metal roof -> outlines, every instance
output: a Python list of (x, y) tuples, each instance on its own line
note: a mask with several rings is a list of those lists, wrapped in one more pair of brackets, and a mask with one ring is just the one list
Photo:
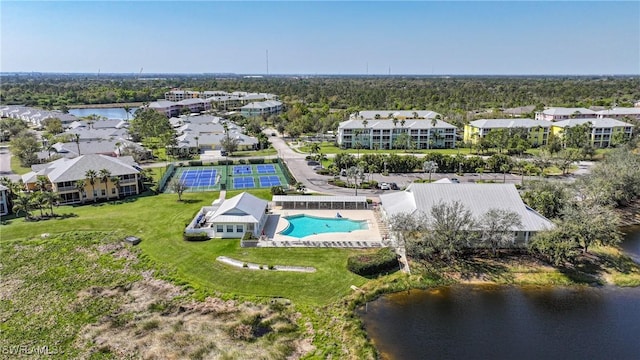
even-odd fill
[(342, 202), (351, 202), (349, 203), (357, 202), (359, 203), (366, 202), (366, 196), (306, 196), (303, 195), (295, 196), (275, 195), (271, 198), (273, 202), (316, 202), (314, 203), (323, 202), (331, 202), (335, 203)]
[[(411, 119), (405, 120), (404, 127), (399, 120), (394, 126), (393, 120), (383, 119), (385, 120), (367, 120), (367, 129), (392, 129), (396, 128), (401, 129), (401, 128), (410, 129), (429, 129), (434, 128), (455, 129), (456, 127), (441, 120), (436, 120), (436, 125), (432, 126), (432, 120), (424, 119)], [(363, 120), (347, 120), (339, 124), (339, 128), (346, 129), (364, 129)]]
[(217, 209), (207, 214), (207, 221), (213, 223), (259, 223), (261, 218), (265, 215), (265, 212), (268, 205), (268, 202), (245, 192), (242, 193), (231, 198), (223, 201)]
[(89, 170), (93, 170), (97, 172), (103, 169), (109, 170), (112, 176), (117, 176), (135, 174), (140, 172), (131, 165), (129, 161), (123, 161), (119, 158), (96, 154), (87, 154), (72, 159), (64, 158), (59, 159), (47, 164), (31, 168), (35, 171), (24, 175), (23, 180), (32, 178), (38, 175), (46, 175), (51, 182), (76, 181), (86, 179), (85, 173)]
[(552, 126), (565, 127), (571, 127), (588, 123), (591, 123), (593, 128), (602, 128), (625, 127), (631, 127), (634, 125), (627, 123), (615, 119), (609, 118), (574, 118), (576, 119), (571, 119), (554, 122)]
[(514, 184), (436, 184), (412, 183), (405, 191), (380, 195), (382, 205), (387, 215), (391, 216), (401, 213), (413, 214), (420, 211), (429, 216), (432, 207), (441, 202), (450, 203), (456, 201), (460, 202), (476, 219), (482, 216), (491, 209), (502, 209), (512, 211), (520, 215), (523, 227), (518, 230), (531, 231), (539, 231), (549, 229), (555, 226), (550, 221), (524, 204)]
[(497, 128), (516, 128), (520, 127), (527, 128), (534, 128), (538, 126), (544, 128), (548, 128), (552, 125), (550, 122), (542, 120), (536, 120), (524, 118), (519, 119), (516, 118), (512, 119), (482, 119), (473, 121), (469, 123), (469, 125), (478, 128), (488, 128), (492, 129)]

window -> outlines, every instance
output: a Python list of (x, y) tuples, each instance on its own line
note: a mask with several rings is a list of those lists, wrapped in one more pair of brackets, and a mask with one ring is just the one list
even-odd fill
[(112, 188), (111, 191), (112, 194), (115, 194), (116, 193), (116, 189), (114, 188)]
[(221, 233), (224, 232), (224, 228), (223, 225), (216, 225), (216, 231), (217, 233)]
[(101, 190), (102, 196), (106, 196), (106, 190), (104, 189)]
[(242, 233), (243, 231), (243, 225), (236, 225), (236, 232), (238, 233)]
[(232, 233), (233, 231), (233, 225), (227, 225), (226, 228), (226, 232)]

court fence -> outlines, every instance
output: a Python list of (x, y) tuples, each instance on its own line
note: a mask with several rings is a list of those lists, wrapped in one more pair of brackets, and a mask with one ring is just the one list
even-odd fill
[(280, 158), (277, 159), (278, 164), (280, 164), (283, 174), (285, 177), (289, 185), (295, 185), (298, 181), (294, 178), (285, 162)]
[(162, 193), (165, 190), (168, 180), (172, 177), (176, 170), (175, 171), (175, 166), (172, 162), (166, 167), (166, 171), (165, 173), (160, 180), (158, 184), (158, 193)]

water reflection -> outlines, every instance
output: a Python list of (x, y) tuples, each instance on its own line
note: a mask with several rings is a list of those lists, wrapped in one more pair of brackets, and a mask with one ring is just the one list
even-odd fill
[(638, 359), (640, 355), (640, 289), (548, 288), (532, 287), (528, 288), (485, 286), (453, 286), (434, 290), (392, 294), (369, 304), (367, 313), (362, 313), (366, 328), (384, 358), (390, 359)]

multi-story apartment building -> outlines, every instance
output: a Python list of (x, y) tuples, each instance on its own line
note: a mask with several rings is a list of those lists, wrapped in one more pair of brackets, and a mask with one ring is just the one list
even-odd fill
[(590, 134), (591, 141), (594, 146), (600, 148), (608, 147), (614, 144), (616, 137), (622, 137), (631, 138), (633, 131), (633, 125), (611, 118), (577, 118), (551, 123), (551, 130), (552, 134), (562, 139), (566, 128), (585, 124), (589, 124), (591, 129)]
[(441, 120), (396, 120), (383, 119), (365, 120), (358, 120), (352, 119), (339, 124), (337, 142), (342, 148), (353, 148), (358, 147), (370, 149), (383, 149), (406, 148), (424, 149), (435, 148), (455, 148), (456, 142), (456, 127)]
[(253, 102), (243, 106), (240, 108), (242, 116), (248, 117), (268, 115), (273, 114), (280, 113), (282, 110), (282, 103), (278, 101), (274, 100), (267, 100), (269, 101), (257, 102)]
[(626, 118), (638, 120), (640, 121), (640, 107), (622, 108), (624, 107), (617, 107), (612, 109), (602, 110), (597, 112), (597, 118), (611, 118), (621, 120)]
[(535, 120), (558, 121), (565, 120), (573, 118), (596, 118), (597, 116), (596, 112), (592, 110), (584, 108), (574, 108), (556, 107), (552, 107), (544, 110), (540, 112), (535, 112)]
[[(62, 158), (49, 163), (32, 165), (32, 171), (21, 176), (27, 190), (34, 190), (39, 176), (45, 176), (50, 182), (51, 190), (58, 193), (61, 199), (60, 204), (66, 204), (128, 196), (140, 193), (140, 172), (132, 157), (126, 156), (117, 158), (103, 155), (93, 154), (79, 156), (72, 159)], [(108, 182), (103, 182), (99, 177), (93, 178), (93, 186), (87, 175), (87, 170), (93, 170), (98, 174), (104, 169), (111, 173)], [(78, 187), (78, 181), (84, 181), (84, 187)]]
[(527, 139), (533, 146), (546, 145), (548, 140), (552, 123), (548, 121), (543, 121), (521, 118), (515, 119), (482, 119), (473, 121), (464, 127), (464, 136), (463, 138), (466, 143), (471, 143), (475, 144), (478, 142), (493, 130), (502, 129), (515, 132), (521, 129), (527, 132)]

